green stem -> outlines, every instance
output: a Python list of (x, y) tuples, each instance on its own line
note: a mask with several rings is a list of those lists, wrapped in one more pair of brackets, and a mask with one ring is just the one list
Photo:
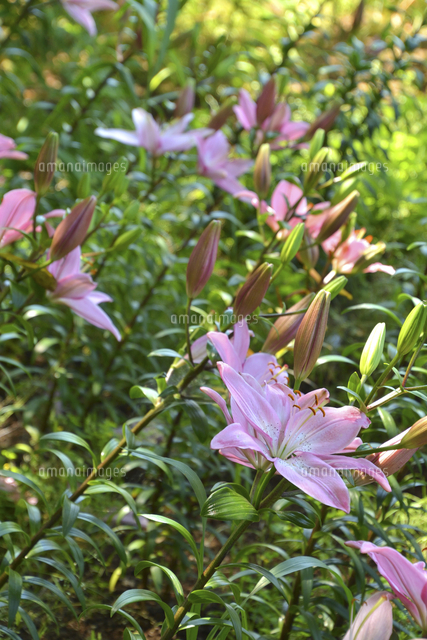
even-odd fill
[(366, 399), (364, 404), (367, 406), (373, 398), (378, 390), (400, 358), (399, 354), (396, 355), (386, 368), (383, 373), (374, 385), (370, 393)]
[(188, 298), (185, 315), (185, 325), (186, 341), (188, 358), (190, 363), (194, 368), (194, 363), (192, 354), (191, 349), (191, 345), (189, 325), (189, 318), (191, 310), (192, 299)]
[[(289, 637), (292, 630), (293, 623), (297, 613), (295, 609), (299, 601), (301, 590), (301, 572), (298, 572), (295, 579), (291, 596), (289, 601), (288, 608), (281, 631), (280, 640), (288, 640)], [(328, 505), (323, 505), (321, 512), (321, 517), (317, 520), (308, 540), (304, 550), (304, 556), (311, 556), (314, 550), (315, 546), (316, 535), (321, 528), (328, 510)]]
[[(168, 628), (162, 635), (160, 640), (171, 640), (177, 631), (183, 619), (191, 607), (190, 596), (193, 591), (200, 590), (204, 588), (206, 584), (214, 574), (234, 545), (250, 525), (252, 521), (243, 521), (236, 527), (215, 557), (204, 571), (182, 604), (178, 608), (174, 616), (174, 624), (172, 628)], [(260, 508), (264, 508), (274, 503), (277, 498), (277, 489), (279, 485), (281, 486), (280, 493), (284, 491), (284, 487), (288, 484), (286, 480), (282, 479), (278, 484), (260, 504)], [(263, 475), (268, 477), (269, 473)]]

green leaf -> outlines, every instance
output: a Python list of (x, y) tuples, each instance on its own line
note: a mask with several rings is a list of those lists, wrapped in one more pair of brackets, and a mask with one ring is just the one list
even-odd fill
[(23, 578), (23, 583), (28, 584), (34, 585), (50, 590), (72, 613), (77, 620), (77, 616), (73, 606), (69, 599), (67, 597), (57, 586), (42, 578), (33, 576), (27, 576)]
[(8, 624), (10, 627), (14, 625), (17, 612), (20, 604), (22, 589), (22, 578), (20, 574), (13, 570), (9, 568), (9, 596), (8, 619)]
[(131, 494), (122, 487), (114, 484), (112, 481), (105, 480), (101, 481), (96, 480), (89, 483), (89, 487), (85, 492), (85, 494), (90, 495), (102, 493), (107, 493), (112, 492), (120, 494), (125, 500), (135, 515), (137, 515), (137, 509), (135, 501)]
[(68, 535), (75, 522), (80, 511), (80, 507), (75, 503), (70, 501), (66, 495), (63, 502), (62, 523), (62, 531), (64, 538)]
[(389, 309), (380, 305), (369, 303), (362, 303), (364, 304), (355, 305), (347, 308), (341, 313), (347, 313), (351, 311), (360, 310), (373, 310), (380, 311), (386, 314), (395, 321), (398, 326), (401, 327), (402, 323), (398, 317)]
[(172, 34), (174, 28), (179, 6), (179, 0), (168, 0), (166, 24), (157, 59), (154, 69), (153, 76), (161, 69), (163, 62), (169, 43), (170, 38)]
[(174, 624), (174, 615), (171, 608), (165, 603), (161, 599), (158, 595), (147, 590), (139, 589), (132, 589), (123, 593), (115, 602), (111, 610), (111, 617), (120, 609), (125, 606), (134, 602), (147, 601), (154, 601), (161, 606), (165, 613), (166, 620), (169, 628), (172, 628)]
[(188, 596), (191, 603), (216, 603), (222, 605), (227, 610), (236, 635), (237, 640), (242, 640), (242, 627), (240, 619), (237, 613), (233, 607), (225, 602), (218, 594), (207, 590), (195, 590)]
[(201, 515), (207, 517), (222, 520), (249, 520), (254, 522), (259, 520), (259, 514), (253, 506), (245, 497), (228, 486), (226, 486), (214, 492), (208, 497), (201, 510)]
[(35, 561), (44, 563), (63, 574), (69, 581), (73, 588), (80, 603), (83, 608), (86, 606), (84, 593), (80, 586), (78, 581), (74, 574), (63, 564), (57, 560), (40, 556), (36, 556), (32, 558)]
[(158, 395), (159, 395), (157, 391), (148, 387), (140, 386), (136, 385), (131, 388), (129, 394), (131, 399), (137, 399), (143, 397), (147, 398), (153, 403), (154, 407), (158, 399)]
[(5, 521), (7, 522), (0, 523), (0, 537), (11, 534), (12, 533), (20, 533), (24, 535), (27, 541), (28, 539), (29, 541), (29, 536), (22, 529), (19, 525), (15, 523), (10, 521)]
[(182, 535), (192, 548), (193, 554), (197, 559), (199, 555), (198, 549), (193, 537), (190, 533), (184, 526), (177, 522), (171, 519), (164, 516), (153, 514), (144, 514), (138, 514), (149, 520), (155, 522), (172, 526), (176, 530)]
[[(121, 609), (116, 612), (123, 617), (129, 622), (133, 625), (133, 626), (138, 632), (143, 640), (145, 640), (144, 634), (140, 626), (136, 620), (129, 614)], [(94, 609), (108, 610), (110, 611), (112, 610), (112, 606), (104, 604), (98, 604), (91, 605), (84, 610), (79, 616), (79, 620), (83, 618), (90, 611)]]
[(159, 456), (147, 449), (139, 448), (137, 450), (132, 452), (132, 456), (141, 457), (146, 460), (150, 460), (162, 468), (168, 473), (170, 473), (166, 465), (172, 466), (179, 471), (186, 477), (192, 488), (201, 508), (206, 500), (206, 493), (203, 485), (199, 477), (187, 464), (173, 459)]
[(125, 550), (120, 540), (113, 530), (101, 520), (91, 514), (82, 512), (78, 515), (78, 519), (88, 522), (95, 525), (109, 537), (121, 560), (126, 567), (127, 564), (127, 558)]
[(140, 237), (142, 230), (140, 227), (136, 227), (125, 232), (118, 237), (115, 241), (113, 245), (108, 251), (110, 252), (119, 251), (123, 251), (127, 249), (130, 245)]
[[(335, 568), (330, 566), (319, 560), (311, 557), (301, 556), (302, 557), (292, 558), (280, 563), (271, 569), (271, 573), (277, 578), (282, 578), (295, 572), (300, 571), (306, 568), (313, 567), (322, 568), (333, 574), (336, 579), (344, 590), (348, 599), (349, 603), (351, 603), (353, 597), (351, 592), (345, 584)], [(252, 596), (264, 587), (268, 582), (267, 578), (262, 577), (249, 595)]]
[(205, 414), (199, 405), (195, 401), (191, 400), (185, 400), (182, 404), (183, 407), (190, 419), (191, 425), (196, 435), (200, 442), (204, 443), (207, 439), (209, 435), (209, 427), (207, 419)]
[(178, 358), (183, 359), (183, 356), (177, 352), (171, 349), (170, 349), (162, 348), (164, 349), (159, 349), (152, 352), (148, 354), (148, 357), (167, 357)]
[(339, 362), (352, 364), (354, 366), (358, 366), (355, 362), (348, 358), (343, 356), (337, 355), (325, 355), (327, 356), (323, 356), (319, 357), (315, 365), (315, 367), (321, 366), (321, 365), (333, 362)]
[(182, 603), (184, 599), (184, 593), (183, 588), (180, 582), (175, 574), (168, 568), (162, 565), (149, 561), (142, 561), (137, 564), (135, 571), (135, 575), (137, 575), (147, 567), (157, 567), (168, 576), (172, 584), (172, 585), (178, 605)]
[(3, 476), (3, 478), (12, 478), (18, 482), (21, 482), (34, 491), (34, 492), (40, 499), (49, 510), (49, 506), (45, 496), (42, 490), (36, 484), (36, 483), (31, 480), (20, 473), (16, 473), (13, 471), (0, 471), (0, 476)]
[(95, 456), (93, 452), (85, 440), (75, 434), (68, 432), (57, 432), (44, 435), (40, 439), (40, 443), (49, 440), (60, 441), (75, 444), (87, 450), (90, 454), (95, 463)]

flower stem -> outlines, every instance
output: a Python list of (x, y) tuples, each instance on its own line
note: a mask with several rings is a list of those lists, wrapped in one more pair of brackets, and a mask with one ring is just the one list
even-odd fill
[(370, 393), (366, 399), (364, 404), (367, 406), (373, 398), (378, 390), (400, 358), (401, 357), (397, 354), (388, 365), (383, 373), (374, 385)]
[[(243, 521), (236, 527), (215, 557), (203, 572), (191, 591), (176, 611), (174, 618), (174, 624), (172, 628), (168, 628), (162, 635), (160, 640), (171, 640), (177, 631), (181, 623), (191, 606), (191, 602), (189, 601), (189, 597), (193, 591), (203, 589), (207, 583), (214, 574), (234, 545), (250, 525), (252, 521)], [(272, 490), (260, 504), (258, 508), (264, 508), (274, 503), (288, 483), (285, 479), (281, 479), (277, 486)], [(271, 472), (264, 474), (263, 479), (270, 475)]]
[[(291, 596), (289, 601), (288, 608), (281, 631), (280, 640), (288, 640), (291, 632), (294, 620), (297, 614), (295, 608), (298, 604), (301, 591), (301, 573), (298, 572), (295, 579)], [(328, 505), (323, 505), (321, 512), (321, 517), (316, 522), (305, 547), (303, 556), (311, 556), (314, 550), (316, 535), (321, 528), (328, 510)]]
[(187, 307), (186, 305), (185, 322), (185, 330), (186, 336), (187, 352), (189, 360), (189, 361), (194, 368), (194, 363), (192, 354), (191, 349), (191, 344), (189, 326), (189, 317), (191, 309), (192, 299), (188, 297)]

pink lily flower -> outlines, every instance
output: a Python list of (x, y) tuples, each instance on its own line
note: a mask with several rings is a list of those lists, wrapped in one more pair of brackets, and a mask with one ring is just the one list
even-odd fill
[(364, 541), (347, 541), (346, 545), (353, 548), (359, 549), (361, 553), (366, 553), (376, 564), (379, 572), (389, 583), (395, 595), (407, 609), (421, 628), (423, 634), (427, 634), (427, 572), (423, 561), (412, 563), (396, 550), (390, 547), (379, 547), (372, 543)]
[[(271, 197), (271, 206), (265, 201), (260, 202), (257, 194), (251, 191), (245, 191), (235, 194), (235, 197), (250, 202), (256, 209), (260, 208), (261, 213), (269, 213), (266, 222), (276, 234), (281, 228), (280, 223), (284, 222), (288, 222), (291, 227), (302, 221), (301, 217), (307, 216), (306, 225), (312, 236), (315, 237), (319, 232), (323, 222), (322, 214), (316, 215), (308, 215), (310, 211), (318, 211), (328, 207), (331, 203), (327, 202), (317, 203), (313, 207), (308, 204), (301, 188), (294, 184), (285, 180), (281, 180), (276, 186)], [(286, 230), (282, 230), (285, 236), (287, 234)]]
[(193, 114), (188, 114), (178, 120), (173, 124), (163, 128), (159, 126), (151, 114), (141, 108), (132, 109), (132, 117), (135, 127), (135, 131), (131, 131), (119, 129), (111, 129), (97, 128), (94, 133), (100, 137), (119, 141), (128, 145), (144, 148), (156, 157), (162, 155), (167, 152), (178, 152), (187, 150), (195, 146), (199, 139), (209, 134), (211, 130), (207, 129), (198, 129), (186, 132), (188, 126), (194, 116)]
[(26, 230), (32, 222), (36, 204), (36, 193), (27, 189), (17, 189), (9, 192), (4, 195), (0, 208), (0, 246), (4, 246), (17, 239), (15, 234), (21, 235), (18, 230)]
[[(23, 237), (19, 230), (29, 234), (33, 231), (34, 215), (36, 204), (36, 193), (27, 189), (17, 189), (9, 192), (4, 195), (0, 208), (0, 248), (17, 241)], [(65, 210), (58, 209), (43, 215), (45, 219), (64, 216)], [(54, 230), (49, 223), (44, 222), (50, 236), (54, 234)], [(40, 233), (41, 227), (39, 226), (35, 229)]]
[(274, 381), (280, 382), (284, 384), (288, 384), (288, 375), (285, 369), (282, 369), (274, 356), (266, 353), (255, 353), (247, 357), (250, 341), (250, 334), (246, 320), (242, 320), (235, 324), (233, 328), (233, 337), (230, 339), (225, 333), (217, 332), (208, 332), (207, 337), (212, 343), (219, 354), (223, 362), (233, 368), (236, 372), (248, 374), (252, 376), (262, 385)]
[(230, 148), (227, 138), (222, 131), (218, 131), (206, 139), (197, 139), (198, 155), (198, 170), (200, 175), (208, 177), (218, 186), (225, 191), (233, 195), (244, 190), (243, 186), (236, 178), (249, 170), (253, 163), (251, 160), (237, 159), (228, 159)]
[(11, 138), (0, 134), (0, 158), (18, 159), (21, 160), (29, 158), (26, 153), (16, 150), (15, 151), (16, 145), (15, 141)]
[(383, 640), (389, 640), (393, 631), (393, 616), (392, 607), (390, 600), (392, 597), (390, 593), (382, 591), (374, 593), (361, 605), (359, 610), (343, 640)]
[[(332, 267), (335, 272), (345, 274), (351, 274), (359, 265), (363, 265), (364, 256), (368, 253), (376, 250), (379, 256), (386, 246), (383, 243), (371, 244), (371, 237), (363, 238), (366, 229), (361, 229), (356, 231), (352, 231), (348, 238), (341, 245), (341, 230), (339, 230), (324, 242), (322, 245), (326, 253), (332, 253)], [(371, 273), (381, 271), (390, 275), (394, 275), (395, 269), (390, 265), (385, 265), (379, 262), (367, 265), (362, 271), (366, 273)]]
[(95, 291), (97, 286), (89, 274), (80, 272), (81, 248), (77, 247), (62, 259), (54, 262), (47, 267), (57, 281), (56, 290), (47, 293), (51, 300), (57, 303), (67, 305), (75, 313), (96, 327), (110, 331), (120, 342), (121, 335), (108, 316), (98, 305), (103, 302), (113, 301), (108, 295)]
[(348, 489), (335, 469), (356, 469), (373, 476), (385, 490), (391, 491), (389, 484), (383, 473), (369, 461), (338, 455), (353, 442), (360, 430), (370, 424), (370, 420), (355, 407), (323, 408), (329, 399), (329, 394), (325, 388), (304, 395), (282, 384), (266, 385), (262, 387), (253, 376), (245, 373), (240, 374), (227, 364), (219, 363), (218, 370), (231, 396), (231, 413), (227, 408), (223, 399), (218, 399), (212, 389), (208, 395), (216, 401), (224, 413), (228, 426), (213, 438), (210, 448), (220, 450), (221, 454), (237, 463), (266, 471), (274, 467), (277, 472), (307, 494), (325, 504), (349, 512), (350, 500)]
[[(310, 126), (307, 122), (291, 122), (291, 111), (289, 105), (282, 103), (278, 103), (275, 107), (273, 113), (263, 121), (257, 134), (257, 143), (261, 143), (264, 138), (266, 132), (276, 132), (278, 135), (271, 144), (272, 148), (280, 148), (280, 143), (284, 141), (294, 141), (304, 136)], [(253, 128), (258, 127), (257, 116), (257, 104), (245, 89), (241, 89), (239, 93), (239, 103), (233, 109), (238, 120), (244, 129), (249, 131)]]
[(120, 6), (111, 0), (61, 0), (63, 7), (68, 14), (88, 32), (91, 36), (95, 36), (97, 33), (97, 28), (92, 13), (93, 12), (101, 10), (117, 10)]

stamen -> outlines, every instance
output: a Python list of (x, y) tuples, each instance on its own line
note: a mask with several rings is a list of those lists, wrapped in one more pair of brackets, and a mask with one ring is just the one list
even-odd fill
[(315, 405), (318, 405), (319, 401), (318, 403), (318, 398), (316, 393), (314, 397), (315, 397)]
[(298, 409), (301, 410), (301, 407), (296, 404), (295, 404), (292, 406)]
[(302, 396), (302, 393), (298, 390), (294, 390), (294, 393), (300, 397)]
[(306, 408), (310, 409), (313, 413), (313, 415), (316, 415), (316, 411), (313, 407), (310, 406)]
[(327, 417), (326, 416), (324, 409), (321, 407), (319, 407), (318, 410), (320, 410), (322, 412), (323, 416), (323, 417)]
[(295, 397), (290, 393), (289, 392), (288, 396), (294, 403), (295, 401)]

